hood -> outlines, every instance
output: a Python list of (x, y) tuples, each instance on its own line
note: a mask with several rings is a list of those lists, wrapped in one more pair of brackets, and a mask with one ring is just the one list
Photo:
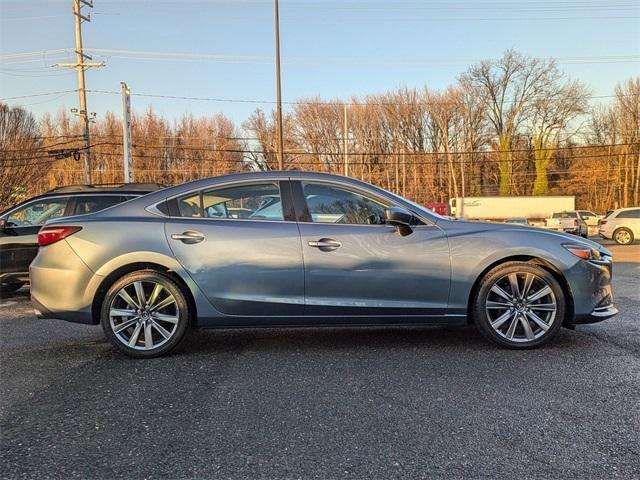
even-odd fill
[(471, 231), (481, 232), (484, 231), (526, 231), (538, 234), (557, 238), (558, 242), (565, 243), (582, 244), (598, 250), (608, 255), (612, 255), (610, 251), (597, 242), (567, 233), (550, 230), (544, 228), (512, 224), (465, 220), (451, 219), (443, 219), (438, 222), (438, 225), (446, 228), (444, 224), (447, 223), (463, 226)]

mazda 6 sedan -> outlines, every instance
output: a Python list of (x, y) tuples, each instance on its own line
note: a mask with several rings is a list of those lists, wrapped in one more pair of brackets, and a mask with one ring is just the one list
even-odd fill
[(536, 347), (552, 339), (561, 327), (604, 320), (616, 314), (611, 291), (612, 258), (610, 252), (594, 242), (559, 233), (516, 225), (462, 221), (442, 216), (387, 191), (352, 178), (296, 171), (243, 173), (200, 180), (155, 192), (96, 213), (51, 221), (39, 233), (40, 251), (30, 267), (32, 300), (38, 316), (101, 326), (109, 340), (124, 353), (136, 357), (156, 357), (176, 348), (190, 328), (409, 325), (454, 325), (474, 323), (483, 336), (501, 346), (518, 349)]

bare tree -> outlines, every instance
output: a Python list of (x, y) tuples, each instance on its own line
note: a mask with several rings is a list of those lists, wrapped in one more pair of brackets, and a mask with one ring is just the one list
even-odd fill
[(500, 195), (508, 195), (511, 191), (513, 166), (511, 152), (515, 138), (518, 134), (521, 126), (529, 119), (532, 112), (531, 102), (546, 93), (558, 74), (558, 70), (555, 61), (538, 59), (522, 55), (509, 49), (500, 60), (488, 60), (472, 66), (460, 79), (473, 86), (484, 97), (487, 107), (487, 117), (494, 130), (496, 145), (499, 153)]
[(548, 85), (546, 95), (535, 98), (532, 102), (533, 111), (530, 130), (536, 176), (533, 187), (533, 195), (548, 195), (548, 176), (547, 172), (561, 133), (565, 132), (567, 125), (578, 116), (586, 112), (587, 106), (588, 91), (581, 83), (574, 81), (559, 85), (559, 76)]
[(32, 114), (19, 107), (10, 107), (6, 104), (0, 102), (0, 210), (24, 199), (29, 193), (31, 185), (43, 174), (42, 168), (36, 165), (37, 161), (47, 157), (46, 152), (42, 149), (43, 144), (37, 121)]

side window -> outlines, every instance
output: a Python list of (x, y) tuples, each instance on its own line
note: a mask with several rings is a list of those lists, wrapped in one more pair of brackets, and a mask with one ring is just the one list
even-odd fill
[(215, 188), (177, 198), (177, 209), (180, 217), (231, 219), (274, 220), (283, 220), (282, 204), (278, 183), (263, 183), (261, 184), (247, 184), (228, 187)]
[(384, 224), (384, 205), (361, 194), (331, 185), (318, 183), (303, 183), (303, 193), (313, 222), (320, 223), (363, 224)]
[(202, 211), (200, 191), (196, 193), (192, 193), (177, 199), (178, 215), (181, 217), (191, 217), (198, 218), (202, 217)]
[(37, 226), (42, 225), (48, 220), (64, 216), (65, 211), (70, 197), (56, 197), (32, 202), (10, 213), (7, 218), (7, 226)]
[(616, 218), (633, 218), (635, 219), (640, 218), (640, 209), (635, 209), (633, 210), (628, 210), (620, 212), (618, 214)]
[(262, 184), (248, 184), (229, 187), (217, 188), (204, 191), (202, 198), (204, 216), (208, 218), (265, 220), (283, 220), (282, 204), (278, 183), (264, 183)]
[(80, 196), (76, 197), (75, 215), (79, 215), (91, 213), (99, 211), (120, 203), (128, 199), (126, 197), (115, 195), (106, 195), (102, 196)]

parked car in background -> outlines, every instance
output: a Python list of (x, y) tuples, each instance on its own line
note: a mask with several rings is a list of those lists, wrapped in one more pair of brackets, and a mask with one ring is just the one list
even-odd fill
[(527, 218), (524, 218), (521, 217), (517, 218), (510, 218), (506, 219), (505, 223), (510, 224), (514, 224), (528, 226), (529, 222)]
[(545, 220), (546, 228), (549, 229), (577, 235), (587, 239), (588, 235), (588, 226), (587, 224), (578, 211), (564, 211), (560, 212), (554, 212), (553, 215)]
[(588, 210), (577, 210), (580, 216), (585, 222), (588, 228), (588, 236), (597, 235), (600, 221), (604, 216)]
[(607, 216), (600, 221), (599, 231), (599, 235), (606, 239), (612, 239), (621, 245), (628, 245), (640, 238), (640, 207), (633, 207), (614, 210), (608, 213)]
[(151, 192), (163, 188), (160, 184), (136, 184), (100, 185), (77, 185), (61, 187), (30, 199), (0, 213), (0, 293), (4, 294), (13, 292), (28, 282), (28, 266), (38, 253), (38, 232), (45, 223), (52, 219), (92, 213)]
[[(39, 318), (54, 318), (92, 325), (101, 324), (107, 338), (125, 354), (143, 358), (156, 357), (175, 349), (190, 328), (267, 327), (412, 324), (464, 325), (473, 322), (485, 337), (499, 345), (517, 349), (538, 347), (552, 339), (563, 326), (601, 321), (616, 314), (611, 287), (612, 253), (597, 243), (556, 232), (499, 223), (470, 222), (442, 216), (390, 192), (352, 178), (302, 171), (274, 172), (241, 173), (204, 179), (177, 186), (87, 216), (54, 220), (39, 231), (40, 251), (30, 267), (32, 302)], [(250, 209), (252, 214), (237, 216), (237, 208)]]
[(591, 211), (585, 210), (578, 210), (576, 211), (585, 222), (589, 226), (598, 226), (600, 221), (603, 217), (603, 215), (600, 215)]

